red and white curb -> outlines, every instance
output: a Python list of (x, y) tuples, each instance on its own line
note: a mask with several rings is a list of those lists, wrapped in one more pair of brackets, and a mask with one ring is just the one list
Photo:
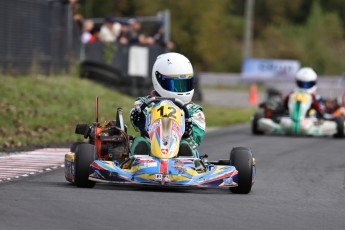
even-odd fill
[(32, 151), (13, 154), (11, 154), (8, 156), (0, 156), (0, 182), (13, 180), (22, 177), (27, 177), (34, 174), (41, 173), (45, 171), (50, 171), (57, 168), (64, 167), (64, 155), (70, 151), (66, 148), (45, 148)]

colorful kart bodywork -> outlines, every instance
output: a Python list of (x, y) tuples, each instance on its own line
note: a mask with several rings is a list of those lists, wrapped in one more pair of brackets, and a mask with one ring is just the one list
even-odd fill
[[(254, 182), (256, 171), (255, 161), (249, 148), (237, 147), (232, 149), (229, 159), (209, 162), (206, 155), (200, 157), (198, 151), (194, 153), (190, 151), (184, 152), (179, 148), (181, 139), (185, 130), (185, 119), (189, 119), (188, 111), (183, 107), (183, 103), (164, 98), (151, 98), (147, 104), (142, 106), (141, 112), (146, 108), (148, 112), (146, 119), (146, 128), (150, 142), (150, 151), (145, 153), (140, 150), (135, 156), (128, 152), (124, 154), (125, 158), (114, 156), (121, 150), (129, 151), (130, 139), (123, 129), (124, 125), (120, 122), (119, 126), (100, 126), (97, 121), (91, 128), (86, 125), (77, 125), (76, 132), (85, 136), (89, 136), (89, 143), (77, 143), (65, 157), (65, 179), (79, 187), (92, 187), (98, 182), (125, 184), (194, 187), (230, 188), (233, 193), (249, 193)], [(120, 135), (110, 135), (115, 131), (120, 131)], [(118, 113), (117, 119), (124, 121)], [(151, 102), (153, 106), (147, 107)]]
[[(124, 163), (122, 168), (114, 161), (110, 161), (96, 160), (91, 163), (88, 180), (99, 182), (116, 183), (159, 185), (170, 186), (185, 186), (208, 187), (234, 187), (238, 186), (238, 172), (234, 166), (226, 165), (215, 165), (209, 168), (202, 163), (200, 159), (176, 158), (166, 159), (162, 159), (146, 156), (141, 156), (135, 157), (129, 161)], [(69, 153), (65, 160), (65, 171), (66, 179), (71, 182), (75, 182), (74, 165), (74, 153)], [(254, 183), (255, 167), (254, 165), (253, 176), (253, 181)]]

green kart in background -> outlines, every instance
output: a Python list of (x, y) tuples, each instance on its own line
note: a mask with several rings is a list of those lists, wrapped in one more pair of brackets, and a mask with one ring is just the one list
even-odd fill
[(302, 135), (300, 136), (332, 136), (338, 138), (344, 137), (344, 117), (335, 117), (331, 119), (322, 119), (316, 117), (316, 112), (312, 109), (310, 109), (312, 104), (312, 96), (302, 90), (298, 90), (292, 93), (288, 102), (288, 111), (282, 111), (282, 103), (280, 103), (280, 109), (275, 110), (270, 102), (266, 102), (264, 108), (264, 112), (256, 112), (252, 118), (252, 132), (254, 135), (271, 134)]

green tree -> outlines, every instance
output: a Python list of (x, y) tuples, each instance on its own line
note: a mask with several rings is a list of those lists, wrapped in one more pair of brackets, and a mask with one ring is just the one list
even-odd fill
[(135, 8), (136, 4), (138, 3), (134, 0), (79, 0), (80, 7), (80, 11), (84, 16), (86, 18), (101, 18), (110, 15), (119, 17), (130, 16), (136, 15)]
[(290, 23), (283, 23), (279, 25), (273, 24), (267, 27), (261, 34), (255, 42), (255, 56), (258, 57), (294, 59), (300, 60), (303, 66), (312, 66), (319, 74), (341, 74), (345, 69), (345, 63), (341, 57), (345, 51), (345, 47), (344, 32), (341, 21), (337, 13), (324, 13), (318, 1), (315, 1), (312, 7), (306, 23), (301, 25), (294, 25)]
[(243, 19), (244, 18), (228, 13), (232, 8), (228, 1), (218, 1), (217, 4), (207, 5), (203, 14), (199, 17), (197, 30), (196, 33), (197, 36), (194, 47), (200, 58), (201, 71), (211, 69), (214, 71), (228, 72), (233, 71), (239, 72), (240, 70), (242, 55)]
[(321, 8), (321, 7), (317, 0), (312, 6), (311, 13), (301, 35), (300, 44), (303, 44), (302, 50), (304, 51), (300, 61), (306, 65), (313, 66), (318, 71), (322, 73), (335, 74), (340, 74), (345, 68), (345, 63), (341, 57), (345, 51), (344, 30), (343, 30), (341, 21), (336, 13), (324, 13)]

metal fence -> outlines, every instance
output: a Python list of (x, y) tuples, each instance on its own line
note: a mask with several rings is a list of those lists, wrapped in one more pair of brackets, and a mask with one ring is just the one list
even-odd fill
[(71, 11), (68, 1), (54, 0), (0, 0), (0, 73), (5, 74), (37, 74), (68, 73), (72, 64), (79, 54), (79, 50), (80, 42), (75, 38), (79, 39), (79, 35), (75, 36), (79, 32), (79, 28), (73, 23)]

